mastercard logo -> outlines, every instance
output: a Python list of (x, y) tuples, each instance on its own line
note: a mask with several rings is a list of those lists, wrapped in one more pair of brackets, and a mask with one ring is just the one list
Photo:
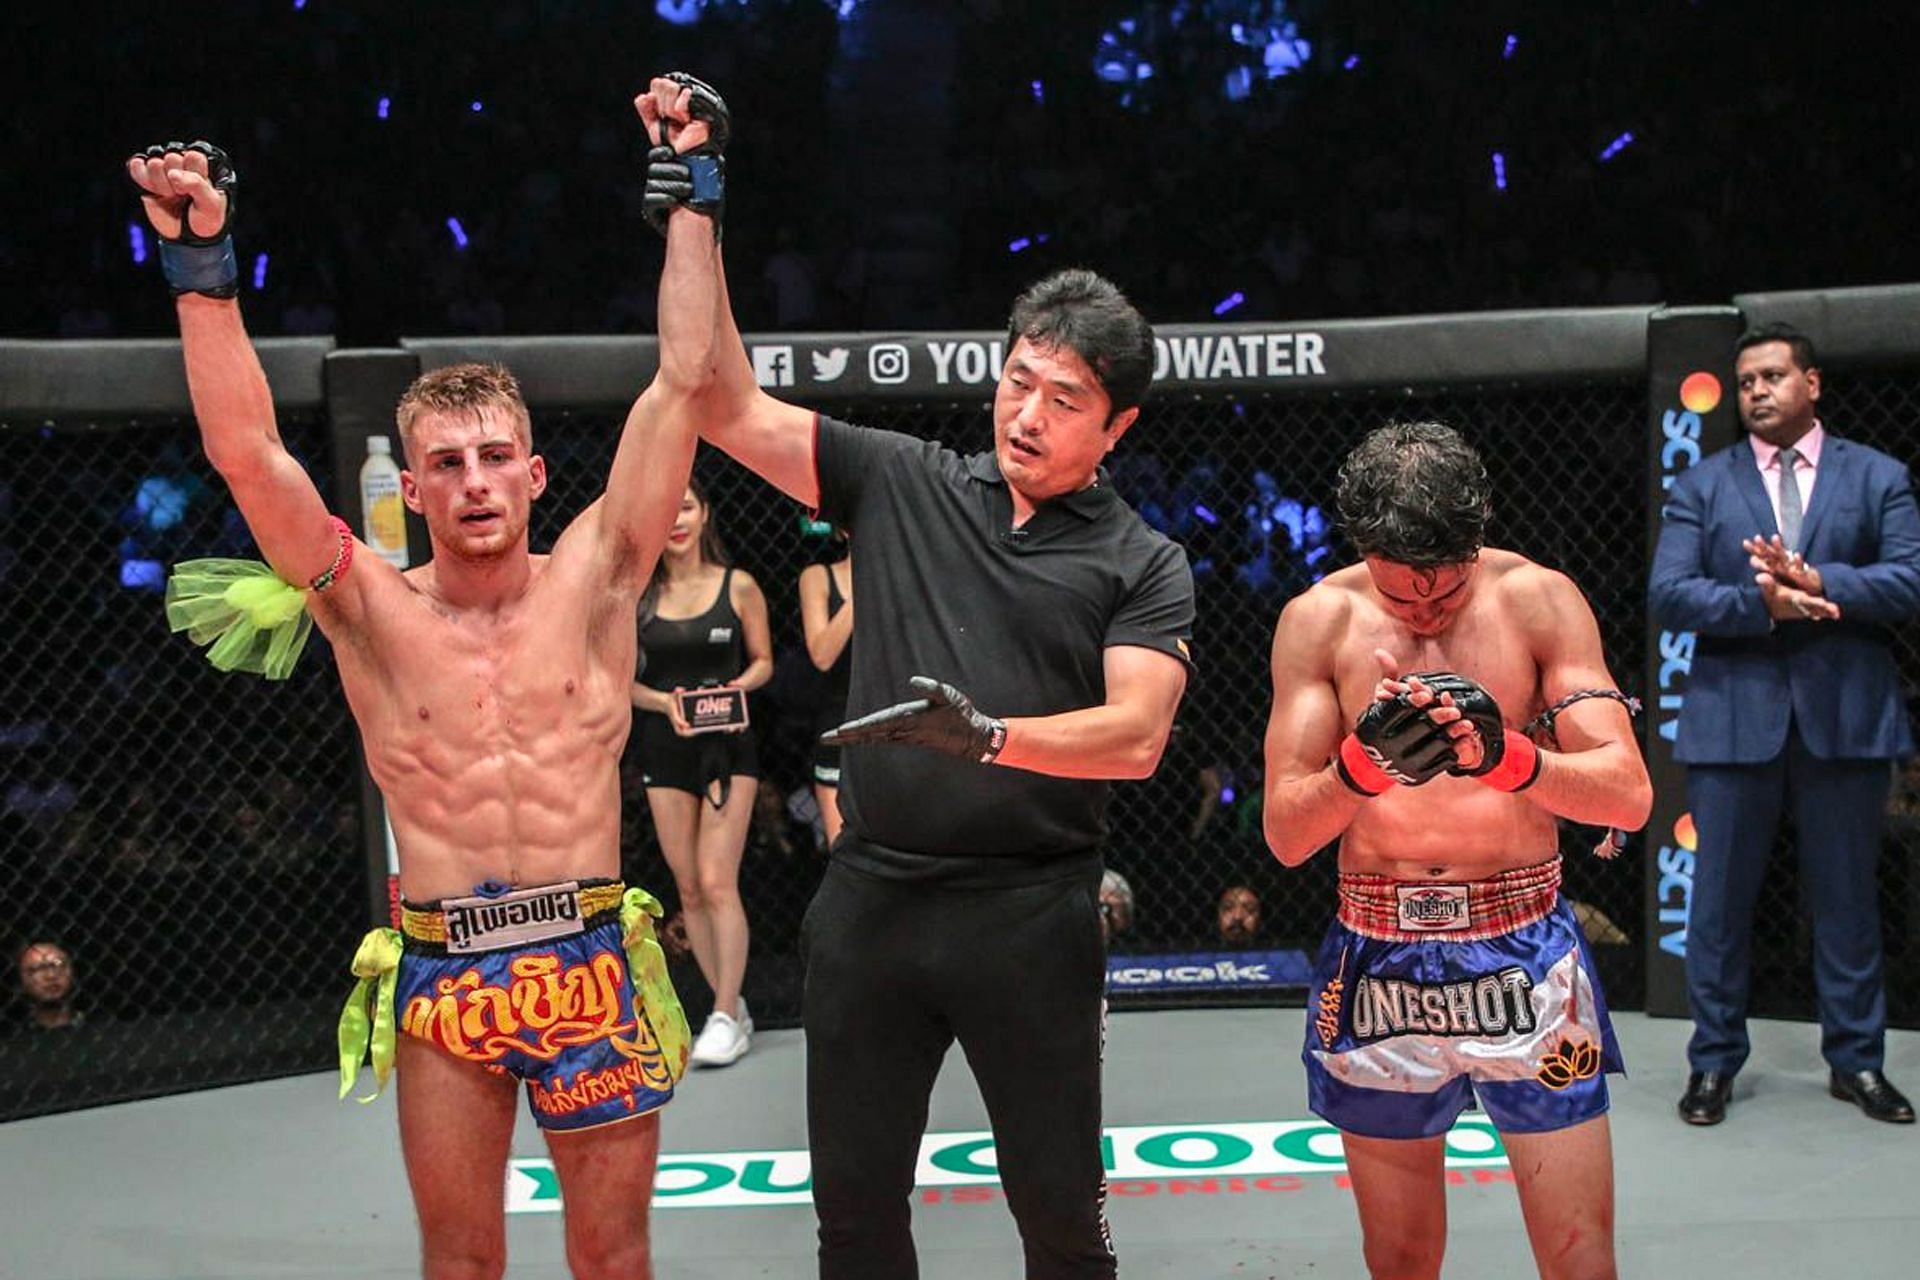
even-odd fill
[(1685, 378), (1680, 385), (1680, 400), (1685, 408), (1697, 414), (1706, 414), (1718, 406), (1722, 398), (1722, 386), (1720, 380), (1713, 374), (1703, 371), (1696, 371)]
[(1689, 851), (1697, 851), (1697, 832), (1690, 812), (1681, 815), (1676, 821), (1674, 827), (1674, 841), (1679, 847)]

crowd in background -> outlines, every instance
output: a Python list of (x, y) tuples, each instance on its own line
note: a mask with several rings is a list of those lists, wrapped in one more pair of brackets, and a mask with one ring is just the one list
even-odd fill
[[(1865, 11), (1832, 14), (1784, 39), (1753, 39), (1775, 8), (1694, 0), (1556, 8), (1253, 0), (1137, 0), (1066, 6), (1045, 24), (1002, 0), (750, 0), (660, 6), (552, 0), (470, 6), (295, 3), (247, 10), (188, 0), (159, 21), (96, 25), (82, 11), (17, 5), (0, 23), (11, 47), (39, 50), (44, 81), (3, 124), (19, 154), (57, 154), (53, 200), (19, 183), (0, 222), (0, 260), (12, 280), (2, 332), (12, 336), (142, 336), (172, 331), (152, 245), (136, 246), (121, 157), (174, 134), (212, 137), (232, 152), (242, 178), (238, 234), (250, 323), (258, 333), (331, 333), (358, 345), (410, 334), (631, 332), (651, 329), (657, 249), (639, 216), (641, 131), (627, 103), (646, 67), (681, 64), (720, 86), (737, 113), (726, 243), (743, 330), (997, 326), (1018, 287), (1057, 265), (1083, 262), (1114, 274), (1156, 322), (1353, 316), (1486, 308), (1723, 301), (1736, 291), (1913, 279), (1920, 253), (1904, 230), (1918, 186), (1907, 34)], [(164, 91), (142, 71), (168, 65)]]

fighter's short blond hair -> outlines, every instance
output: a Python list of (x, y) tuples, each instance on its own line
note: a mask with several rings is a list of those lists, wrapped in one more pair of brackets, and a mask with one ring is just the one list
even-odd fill
[(502, 410), (512, 422), (517, 436), (530, 454), (532, 447), (530, 417), (516, 378), (499, 364), (470, 362), (446, 366), (423, 373), (410, 385), (397, 404), (396, 419), (403, 450), (411, 460), (412, 435), (418, 420), (427, 413), (476, 416), (488, 409)]

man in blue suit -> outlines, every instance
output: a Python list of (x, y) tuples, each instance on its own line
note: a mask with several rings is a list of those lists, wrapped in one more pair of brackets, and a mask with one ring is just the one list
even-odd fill
[(1914, 1109), (1883, 1075), (1885, 1004), (1875, 875), (1893, 762), (1914, 752), (1888, 630), (1920, 613), (1920, 524), (1907, 465), (1826, 431), (1815, 414), (1822, 384), (1810, 340), (1787, 325), (1769, 325), (1742, 336), (1735, 359), (1739, 410), (1749, 436), (1682, 473), (1669, 494), (1651, 577), (1649, 607), (1662, 626), (1699, 635), (1691, 681), (1679, 722), (1675, 758), (1688, 766), (1688, 798), (1699, 841), (1687, 940), (1687, 975), (1695, 1028), (1688, 1051), (1692, 1071), (1678, 1110), (1688, 1124), (1709, 1125), (1723, 1120), (1733, 1078), (1750, 1053), (1746, 1028), (1754, 912), (1784, 802), (1792, 802), (1797, 825), (1801, 873), (1813, 918), (1818, 1005), (1832, 1096), (1854, 1102), (1873, 1119), (1912, 1124)]

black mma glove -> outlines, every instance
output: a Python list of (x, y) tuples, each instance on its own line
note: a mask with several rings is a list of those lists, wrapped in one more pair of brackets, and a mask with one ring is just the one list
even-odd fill
[(685, 207), (711, 218), (716, 240), (721, 239), (725, 197), (725, 148), (730, 137), (730, 114), (724, 100), (710, 86), (686, 73), (674, 72), (665, 77), (690, 90), (689, 115), (708, 124), (708, 138), (698, 146), (680, 153), (664, 140), (649, 149), (643, 216), (664, 237), (668, 218), (671, 209)]
[(1471, 679), (1451, 671), (1413, 673), (1404, 679), (1420, 681), (1434, 693), (1436, 700), (1423, 709), (1428, 712), (1441, 705), (1440, 695), (1450, 695), (1453, 706), (1461, 712), (1461, 718), (1474, 726), (1484, 747), (1479, 765), (1470, 769), (1455, 763), (1445, 771), (1455, 776), (1472, 777), (1496, 789), (1509, 792), (1522, 791), (1537, 779), (1540, 769), (1539, 751), (1531, 739), (1521, 732), (1505, 727), (1498, 703), (1484, 687)]
[(181, 228), (178, 237), (159, 236), (159, 252), (162, 268), (174, 297), (193, 292), (220, 299), (233, 299), (239, 292), (239, 273), (230, 233), (235, 205), (237, 174), (224, 150), (202, 139), (186, 144), (175, 141), (148, 147), (143, 154), (150, 159), (158, 159), (170, 152), (198, 151), (207, 158), (209, 184), (226, 196), (222, 225), (211, 236), (193, 232), (188, 198), (178, 197)]
[(953, 754), (982, 763), (991, 763), (1005, 745), (1006, 724), (977, 710), (968, 696), (953, 686), (924, 676), (913, 676), (909, 683), (922, 697), (888, 707), (839, 726), (820, 736), (820, 744), (835, 747), (873, 743), (914, 745)]
[(1447, 771), (1457, 760), (1443, 726), (1435, 725), (1423, 712), (1406, 701), (1404, 696), (1372, 702), (1357, 720), (1353, 731), (1342, 741), (1335, 762), (1339, 779), (1350, 789), (1363, 796), (1374, 797), (1399, 784), (1418, 786)]

